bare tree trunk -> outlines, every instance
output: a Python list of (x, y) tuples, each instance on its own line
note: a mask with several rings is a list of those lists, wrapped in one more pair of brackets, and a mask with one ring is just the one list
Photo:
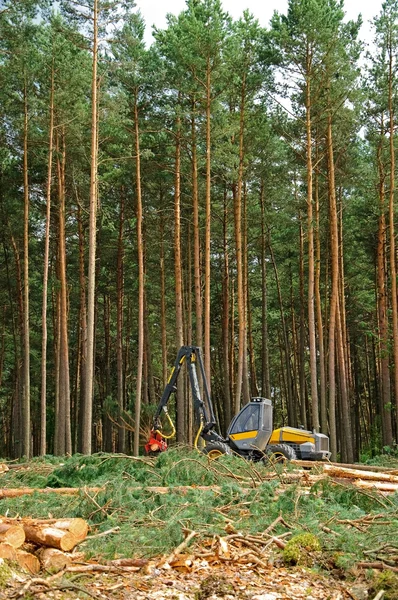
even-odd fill
[(26, 458), (30, 458), (31, 452), (30, 395), (30, 336), (29, 293), (29, 207), (30, 201), (29, 196), (28, 165), (28, 107), (26, 78), (25, 76), (24, 91), (24, 124), (23, 147), (23, 179), (24, 201), (24, 269), (24, 281), (23, 285), (24, 293), (24, 342), (23, 363), (24, 367), (23, 388), (23, 405), (22, 413), (23, 435), (23, 454)]
[[(315, 178), (315, 204), (316, 218), (315, 241), (316, 254), (315, 267), (315, 284), (314, 288), (315, 294), (316, 318), (318, 337), (319, 359), (320, 387), (320, 402), (321, 424), (321, 431), (327, 435), (328, 429), (327, 402), (326, 381), (326, 368), (324, 342), (324, 332), (322, 314), (322, 305), (320, 289), (321, 265), (320, 219), (319, 194), (319, 186), (318, 169), (317, 167)], [(319, 155), (317, 141), (316, 150), (316, 162), (318, 165)]]
[(139, 131), (138, 98), (136, 93), (134, 107), (135, 139), (136, 161), (136, 186), (137, 206), (136, 210), (137, 218), (137, 244), (138, 266), (138, 350), (137, 371), (136, 392), (135, 415), (134, 447), (133, 452), (136, 457), (139, 453), (139, 438), (141, 414), (142, 394), (142, 385), (143, 365), (144, 345), (145, 341), (144, 336), (144, 287), (145, 283), (144, 278), (144, 261), (142, 223), (143, 221), (143, 212), (141, 188), (140, 138)]
[(290, 355), (291, 353), (288, 333), (284, 311), (280, 281), (274, 254), (270, 239), (269, 244), (270, 253), (275, 275), (280, 310), (283, 339), (283, 347), (285, 355), (286, 371), (286, 387), (287, 409), (288, 421), (290, 426), (297, 426), (297, 421), (294, 403), (293, 388), (293, 381), (291, 369)]
[(125, 190), (123, 186), (120, 193), (119, 228), (117, 262), (117, 318), (116, 331), (117, 375), (117, 401), (119, 417), (118, 440), (118, 453), (125, 453), (125, 429), (120, 419), (124, 409), (124, 386), (123, 353), (123, 318), (124, 296), (124, 226), (125, 204)]
[[(176, 122), (175, 175), (174, 215), (174, 252), (175, 274), (175, 291), (176, 313), (176, 337), (177, 349), (184, 345), (183, 310), (182, 268), (181, 247), (181, 191), (180, 187), (181, 167), (181, 121), (179, 115)], [(179, 378), (177, 394), (177, 441), (183, 443), (186, 441), (185, 422), (185, 404), (183, 378)]]
[(396, 250), (395, 235), (395, 138), (394, 97), (393, 80), (394, 52), (392, 46), (392, 33), (390, 29), (388, 40), (389, 65), (388, 88), (389, 129), (390, 155), (390, 179), (389, 202), (389, 228), (391, 283), (391, 302), (393, 333), (394, 376), (395, 413), (396, 421), (396, 439), (398, 439), (398, 311), (397, 288)]
[(315, 308), (314, 304), (315, 288), (314, 249), (313, 203), (313, 175), (312, 152), (311, 113), (311, 96), (310, 75), (312, 68), (312, 52), (307, 44), (307, 62), (306, 93), (306, 143), (307, 165), (307, 197), (308, 247), (308, 317), (309, 339), (310, 361), (311, 383), (312, 421), (313, 426), (316, 431), (320, 430), (317, 373), (316, 349)]
[(331, 288), (329, 324), (329, 415), (330, 437), (330, 448), (332, 455), (332, 460), (336, 460), (337, 454), (336, 400), (336, 330), (339, 287), (339, 263), (338, 240), (338, 231), (337, 210), (335, 186), (334, 155), (332, 133), (332, 119), (330, 111), (328, 115), (327, 134), (327, 153), (328, 169), (329, 203), (330, 237), (331, 259), (331, 277), (332, 279)]
[(161, 218), (160, 229), (160, 245), (161, 243), (160, 252), (160, 267), (161, 289), (161, 328), (162, 350), (162, 388), (164, 388), (167, 382), (168, 361), (167, 360), (167, 339), (166, 316), (166, 292), (165, 269), (164, 240), (164, 218), (162, 214)]
[(59, 200), (59, 268), (60, 290), (60, 338), (59, 342), (60, 354), (59, 384), (60, 398), (59, 402), (60, 410), (59, 418), (60, 422), (58, 430), (59, 434), (58, 449), (60, 454), (72, 454), (70, 411), (70, 388), (69, 365), (68, 324), (68, 310), (67, 291), (66, 268), (65, 225), (65, 145), (64, 130), (62, 130), (62, 148), (57, 141), (58, 198)]
[(228, 217), (227, 194), (227, 190), (225, 185), (224, 190), (223, 232), (223, 280), (222, 284), (223, 292), (222, 331), (223, 357), (223, 385), (225, 409), (225, 421), (227, 428), (232, 420), (231, 389), (230, 365), (229, 358), (230, 354), (229, 349), (230, 309), (229, 302), (230, 274), (229, 276), (229, 255), (228, 232)]
[(98, 121), (97, 83), (98, 49), (98, 0), (94, 0), (92, 17), (93, 21), (92, 71), (91, 146), (90, 187), (89, 212), (89, 246), (87, 304), (87, 348), (85, 382), (86, 386), (84, 399), (85, 403), (82, 409), (82, 452), (89, 455), (92, 451), (92, 425), (94, 378), (94, 361), (95, 357), (94, 346), (95, 311), (95, 286), (96, 264), (96, 239), (97, 217), (97, 196), (98, 156)]
[(49, 263), (50, 230), (51, 220), (51, 195), (52, 173), (53, 147), (54, 115), (54, 61), (51, 70), (50, 95), (50, 102), (49, 113), (50, 111), (48, 162), (47, 173), (46, 196), (46, 214), (45, 237), (43, 280), (42, 309), (42, 346), (41, 369), (41, 407), (40, 430), (40, 455), (45, 456), (47, 447), (46, 443), (47, 431), (46, 423), (47, 413), (47, 341), (48, 337), (47, 330), (48, 281)]
[[(307, 418), (306, 395), (305, 361), (306, 352), (305, 351), (305, 321), (304, 282), (304, 234), (301, 213), (300, 215), (300, 265), (299, 269), (300, 289), (300, 314), (299, 337), (299, 351), (297, 356), (298, 360), (299, 378), (300, 415), (301, 424), (307, 430)], [(312, 410), (314, 410), (314, 406), (312, 403)], [(313, 422), (313, 426), (315, 429), (314, 420)]]
[(78, 425), (77, 446), (80, 452), (82, 451), (83, 441), (83, 418), (84, 408), (86, 404), (85, 400), (86, 392), (87, 345), (87, 323), (86, 300), (86, 285), (85, 272), (84, 249), (84, 231), (82, 219), (82, 207), (77, 197), (77, 216), (78, 228), (79, 250), (79, 289), (80, 297), (79, 316), (80, 338), (80, 344), (78, 350), (80, 358), (79, 404), (77, 410)]
[(386, 249), (385, 198), (385, 176), (384, 167), (382, 159), (384, 128), (384, 121), (381, 125), (380, 141), (378, 148), (379, 190), (379, 220), (377, 254), (377, 281), (379, 334), (381, 375), (381, 411), (383, 435), (383, 445), (392, 445), (392, 433), (391, 414), (389, 408), (391, 397), (389, 365), (388, 315), (388, 308), (386, 284)]
[(265, 209), (264, 186), (264, 181), (261, 180), (260, 196), (261, 214), (261, 271), (262, 293), (262, 370), (262, 395), (270, 399), (271, 392), (269, 368), (268, 332), (268, 305), (267, 282), (266, 254), (267, 242), (267, 237), (265, 223)]
[(192, 101), (191, 122), (191, 136), (192, 158), (192, 184), (193, 206), (193, 220), (194, 242), (194, 275), (195, 297), (196, 321), (196, 345), (201, 347), (203, 343), (203, 316), (202, 303), (201, 280), (200, 251), (200, 237), (199, 214), (198, 176), (197, 157), (196, 126), (195, 116), (196, 112), (196, 105), (195, 100)]
[(235, 404), (235, 413), (239, 410), (241, 401), (245, 355), (246, 331), (244, 286), (244, 269), (243, 254), (242, 231), (242, 195), (243, 173), (243, 160), (244, 152), (243, 147), (244, 129), (245, 107), (245, 74), (242, 85), (240, 108), (239, 148), (239, 156), (238, 179), (236, 193), (234, 200), (235, 241), (236, 255), (237, 293), (238, 319), (238, 361), (236, 375)]
[(209, 392), (211, 391), (211, 324), (210, 320), (211, 264), (211, 75), (210, 60), (208, 57), (207, 62), (206, 85), (206, 189), (205, 212), (205, 254), (204, 261), (205, 265), (204, 290), (204, 364)]

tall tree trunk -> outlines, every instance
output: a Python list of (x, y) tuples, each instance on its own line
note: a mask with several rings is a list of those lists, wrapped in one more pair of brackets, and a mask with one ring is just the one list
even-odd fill
[[(298, 354), (299, 382), (300, 412), (301, 425), (307, 430), (307, 418), (306, 395), (305, 362), (305, 358), (306, 354), (305, 349), (305, 316), (304, 287), (304, 234), (301, 213), (300, 216), (300, 265), (299, 269), (300, 289), (300, 314), (299, 337), (299, 350)], [(314, 409), (314, 405), (312, 402), (312, 412)], [(313, 419), (313, 426), (315, 429), (314, 421)]]
[(297, 422), (294, 401), (293, 388), (294, 384), (291, 369), (290, 357), (291, 353), (288, 333), (286, 321), (284, 312), (281, 287), (279, 276), (274, 254), (270, 239), (269, 240), (269, 248), (275, 275), (279, 305), (280, 309), (283, 340), (282, 348), (283, 347), (285, 355), (286, 375), (286, 390), (287, 408), (288, 424), (291, 426), (296, 426)]
[(329, 205), (330, 239), (331, 261), (331, 289), (329, 323), (329, 416), (330, 438), (330, 447), (332, 455), (332, 460), (336, 460), (337, 454), (336, 400), (336, 340), (337, 308), (339, 289), (339, 263), (338, 240), (338, 227), (335, 185), (334, 157), (332, 131), (332, 117), (329, 111), (327, 126), (327, 153), (328, 171)]
[(383, 150), (384, 123), (382, 120), (380, 138), (377, 155), (378, 160), (379, 180), (379, 219), (377, 253), (377, 285), (378, 303), (379, 343), (380, 349), (379, 353), (381, 369), (381, 411), (383, 434), (383, 445), (392, 445), (392, 433), (391, 414), (389, 409), (391, 398), (389, 363), (388, 317), (388, 308), (386, 284), (386, 250), (385, 252), (386, 240), (385, 207), (385, 175), (382, 155)]
[(52, 173), (53, 147), (54, 117), (54, 61), (51, 70), (50, 93), (50, 102), (49, 113), (50, 111), (48, 162), (47, 171), (46, 196), (46, 212), (45, 241), (43, 275), (42, 314), (42, 345), (41, 368), (41, 392), (40, 435), (40, 455), (45, 456), (47, 448), (46, 442), (47, 432), (46, 422), (47, 418), (47, 338), (48, 340), (47, 327), (48, 283), (49, 261), (50, 232), (51, 218), (51, 195)]
[(229, 349), (230, 310), (229, 296), (230, 290), (229, 259), (228, 228), (228, 206), (227, 189), (224, 185), (224, 199), (223, 222), (223, 274), (222, 289), (223, 299), (222, 322), (223, 368), (223, 384), (225, 415), (225, 421), (227, 428), (232, 420), (231, 388), (230, 365), (229, 358), (230, 354)]
[(244, 142), (245, 96), (245, 75), (244, 75), (241, 92), (240, 111), (239, 144), (239, 155), (238, 178), (234, 207), (235, 235), (236, 261), (237, 293), (238, 321), (238, 361), (236, 375), (235, 404), (235, 413), (240, 409), (243, 381), (243, 377), (245, 357), (246, 329), (245, 308), (244, 285), (244, 269), (243, 254), (242, 231), (242, 194), (243, 174)]
[(191, 140), (192, 162), (192, 180), (193, 220), (194, 242), (194, 276), (195, 298), (196, 326), (196, 345), (201, 347), (203, 343), (203, 317), (202, 302), (201, 279), (200, 248), (199, 204), (198, 183), (197, 149), (196, 132), (196, 105), (195, 100), (192, 100), (191, 119)]
[(161, 317), (161, 328), (162, 350), (162, 388), (164, 388), (167, 382), (168, 363), (167, 358), (167, 338), (166, 315), (166, 285), (165, 264), (164, 241), (164, 218), (162, 213), (161, 217), (160, 230), (160, 268), (161, 290), (161, 304), (160, 308), (161, 312), (160, 319)]
[[(315, 265), (315, 281), (314, 285), (317, 329), (318, 335), (319, 361), (320, 387), (320, 403), (321, 425), (321, 430), (324, 434), (328, 433), (327, 399), (326, 384), (326, 366), (325, 359), (324, 336), (323, 320), (322, 315), (322, 305), (320, 289), (321, 267), (321, 252), (320, 229), (319, 183), (319, 170), (317, 166), (315, 174), (315, 206), (316, 218), (315, 241), (316, 256)], [(316, 163), (318, 166), (319, 154), (319, 145), (317, 139), (316, 148)]]
[(86, 405), (86, 390), (87, 356), (87, 324), (86, 293), (85, 262), (84, 256), (85, 252), (85, 240), (84, 229), (82, 219), (82, 209), (78, 196), (77, 199), (77, 218), (78, 228), (79, 250), (79, 293), (80, 297), (79, 316), (80, 338), (80, 344), (78, 350), (80, 357), (79, 403), (77, 409), (78, 426), (77, 445), (79, 451), (82, 452), (83, 444), (83, 420), (84, 408)]
[(136, 392), (134, 444), (133, 451), (136, 457), (139, 453), (139, 441), (141, 414), (142, 394), (143, 359), (145, 342), (144, 335), (144, 287), (145, 283), (144, 278), (144, 262), (143, 239), (142, 227), (143, 225), (143, 212), (141, 187), (140, 139), (139, 121), (137, 90), (135, 98), (134, 105), (135, 140), (136, 162), (136, 199), (137, 205), (136, 209), (137, 223), (137, 245), (138, 267), (138, 350), (137, 371)]
[(262, 395), (270, 399), (271, 392), (269, 366), (268, 332), (268, 304), (267, 281), (267, 262), (266, 258), (267, 238), (265, 222), (265, 206), (264, 183), (263, 179), (261, 180), (260, 195), (261, 217), (261, 264), (262, 310), (262, 323), (261, 327), (262, 335), (262, 376), (261, 380), (262, 384)]
[(211, 279), (211, 71), (210, 60), (208, 57), (207, 61), (206, 84), (206, 187), (205, 210), (205, 254), (204, 261), (205, 265), (204, 288), (204, 364), (209, 392), (211, 391), (211, 323), (210, 319)]
[(82, 454), (92, 454), (92, 427), (95, 353), (94, 348), (95, 310), (95, 287), (96, 265), (96, 239), (97, 217), (97, 201), (98, 151), (98, 114), (97, 91), (98, 43), (98, 0), (94, 0), (92, 17), (93, 21), (92, 72), (91, 144), (90, 187), (89, 210), (89, 247), (88, 270), (87, 303), (87, 342), (85, 384), (86, 386), (84, 399), (85, 403), (82, 409)]
[(125, 190), (123, 186), (120, 192), (119, 227), (117, 261), (117, 304), (116, 308), (117, 312), (116, 335), (117, 371), (117, 402), (119, 418), (118, 439), (118, 453), (125, 453), (125, 442), (126, 444), (125, 428), (121, 420), (121, 416), (124, 410), (124, 386), (123, 353), (123, 318), (124, 296), (124, 229), (125, 207)]
[(23, 328), (24, 336), (23, 367), (24, 369), (23, 386), (22, 421), (23, 429), (23, 455), (29, 460), (31, 453), (30, 394), (30, 337), (29, 294), (29, 207), (30, 201), (29, 196), (28, 165), (28, 106), (26, 77), (25, 75), (24, 92), (24, 122), (23, 145), (23, 180), (24, 202), (24, 223), (23, 227), (24, 231), (23, 237), (24, 255), (23, 271), (24, 273), (23, 283), (24, 297), (24, 324)]
[[(176, 337), (177, 349), (184, 345), (183, 307), (182, 270), (181, 243), (181, 190), (180, 186), (181, 168), (181, 120), (179, 114), (176, 121), (175, 156), (175, 191), (174, 200), (174, 253), (175, 275), (175, 291), (176, 313)], [(185, 422), (185, 404), (183, 378), (180, 377), (177, 386), (177, 441), (183, 443), (186, 441)]]
[(392, 314), (393, 336), (394, 374), (395, 415), (396, 417), (396, 440), (398, 440), (398, 311), (397, 288), (396, 250), (395, 237), (395, 138), (394, 91), (393, 87), (394, 79), (393, 73), (394, 59), (394, 53), (392, 45), (392, 36), (393, 34), (390, 29), (388, 40), (389, 65), (388, 86), (389, 131), (390, 153), (390, 179), (389, 202), (389, 230), (390, 252), (391, 288), (391, 308)]
[(57, 135), (57, 161), (58, 183), (59, 219), (59, 268), (60, 290), (60, 335), (59, 346), (60, 350), (59, 387), (60, 396), (59, 403), (60, 410), (59, 415), (60, 423), (58, 429), (59, 436), (58, 445), (58, 450), (59, 454), (72, 454), (70, 411), (70, 388), (69, 365), (68, 322), (68, 309), (67, 292), (66, 269), (65, 223), (65, 145), (64, 130), (62, 130), (61, 139), (61, 144), (59, 144)]
[(312, 52), (307, 41), (307, 50), (306, 103), (306, 144), (307, 166), (307, 217), (308, 229), (307, 233), (308, 237), (308, 318), (309, 340), (310, 362), (311, 384), (312, 422), (313, 428), (318, 432), (320, 428), (319, 413), (318, 390), (316, 353), (315, 305), (314, 307), (315, 285), (314, 248), (313, 203), (313, 180), (311, 114), (311, 89), (310, 80), (312, 68)]

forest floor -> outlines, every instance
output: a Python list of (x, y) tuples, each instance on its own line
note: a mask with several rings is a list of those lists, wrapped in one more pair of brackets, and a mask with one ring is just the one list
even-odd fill
[[(10, 469), (0, 475), (0, 516), (40, 519), (74, 517), (86, 519), (90, 527), (89, 534), (72, 555), (74, 567), (57, 573), (26, 574), (9, 565), (0, 565), (0, 598), (52, 598), (56, 600), (87, 598), (153, 600), (252, 600), (313, 599), (398, 600), (398, 493), (377, 489), (376, 484), (362, 488), (350, 479), (334, 478), (320, 467), (305, 470), (298, 464), (285, 466), (252, 464), (235, 457), (225, 457), (213, 462), (195, 452), (173, 448), (156, 459), (136, 459), (130, 456), (102, 454), (86, 457), (79, 455), (61, 461), (52, 457), (36, 459), (25, 465), (9, 464)], [(380, 476), (394, 480), (398, 471), (398, 460), (388, 457), (377, 460), (379, 466), (369, 465)], [(7, 497), (12, 490), (27, 491), (19, 497)], [(76, 488), (74, 495), (59, 493), (65, 488)]]

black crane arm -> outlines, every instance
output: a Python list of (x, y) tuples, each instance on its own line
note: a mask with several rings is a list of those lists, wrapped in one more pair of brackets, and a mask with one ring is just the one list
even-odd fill
[[(160, 434), (161, 424), (160, 418), (162, 411), (168, 414), (167, 406), (171, 396), (177, 389), (177, 380), (184, 362), (186, 362), (188, 370), (193, 399), (194, 410), (199, 422), (198, 438), (199, 435), (208, 441), (212, 441), (216, 440), (223, 441), (223, 439), (218, 433), (213, 430), (216, 424), (213, 406), (210, 396), (202, 358), (201, 349), (196, 346), (182, 346), (178, 351), (174, 366), (155, 413), (153, 424), (153, 430)], [(203, 384), (204, 401), (201, 396), (196, 365), (198, 364)]]

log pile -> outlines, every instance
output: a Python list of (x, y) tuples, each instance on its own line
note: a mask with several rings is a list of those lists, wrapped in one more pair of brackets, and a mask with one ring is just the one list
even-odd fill
[(0, 516), (0, 559), (16, 562), (20, 568), (32, 574), (36, 574), (41, 570), (49, 572), (56, 572), (69, 566), (72, 561), (71, 551), (86, 538), (88, 531), (88, 525), (86, 521), (80, 518), (68, 519), (49, 519), (45, 520), (35, 519), (12, 519)]

